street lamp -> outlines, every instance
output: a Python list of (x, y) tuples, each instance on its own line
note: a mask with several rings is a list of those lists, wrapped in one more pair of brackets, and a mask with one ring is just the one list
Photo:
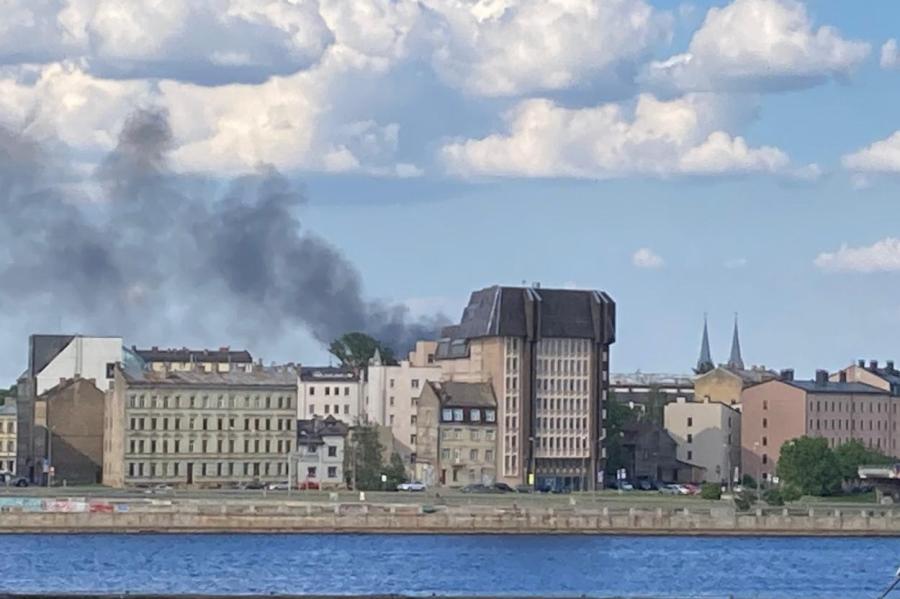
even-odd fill
[(756, 489), (759, 493), (760, 485), (760, 480), (762, 476), (762, 459), (759, 455), (758, 451), (760, 446), (759, 442), (754, 442), (754, 453), (759, 459), (758, 465), (756, 473), (757, 474), (756, 483)]

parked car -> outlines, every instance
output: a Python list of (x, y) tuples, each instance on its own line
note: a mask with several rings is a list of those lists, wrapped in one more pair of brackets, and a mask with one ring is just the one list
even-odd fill
[(688, 484), (681, 485), (686, 489), (688, 495), (696, 495), (700, 494), (701, 490), (700, 486), (692, 483), (688, 483)]
[(266, 488), (266, 484), (258, 480), (254, 480), (246, 484), (243, 488), (249, 490), (261, 490)]
[(464, 486), (461, 490), (463, 493), (480, 494), (496, 493), (501, 492), (497, 490), (493, 487), (489, 487), (483, 484), (472, 484)]
[(652, 481), (644, 479), (637, 482), (637, 488), (642, 491), (651, 491), (656, 490), (656, 487)]
[(515, 492), (522, 494), (529, 494), (534, 492), (533, 486), (522, 484), (515, 487)]
[(29, 486), (29, 482), (27, 478), (3, 471), (5, 472), (0, 472), (0, 484), (5, 484), (6, 486), (25, 487)]
[(174, 492), (174, 487), (167, 484), (157, 484), (150, 487), (145, 490), (145, 494), (166, 494)]
[(297, 486), (298, 490), (320, 490), (320, 485), (318, 481), (310, 480), (304, 480), (306, 481), (299, 482)]
[(427, 488), (425, 484), (418, 481), (414, 481), (410, 482), (401, 483), (397, 488), (398, 491), (409, 492), (424, 492)]
[(515, 493), (516, 491), (514, 488), (507, 484), (502, 482), (498, 482), (493, 485), (494, 489), (503, 493)]
[(288, 491), (290, 486), (289, 483), (285, 481), (286, 482), (276, 482), (267, 484), (267, 489), (271, 491)]
[(681, 491), (678, 485), (672, 484), (666, 484), (661, 486), (659, 490), (660, 493), (666, 495), (680, 495)]

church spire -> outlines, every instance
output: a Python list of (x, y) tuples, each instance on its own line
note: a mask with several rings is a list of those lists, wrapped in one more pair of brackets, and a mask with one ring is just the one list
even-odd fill
[(744, 369), (744, 363), (742, 359), (739, 337), (738, 324), (738, 317), (735, 313), (733, 336), (730, 357), (729, 356), (728, 366), (733, 369), (742, 370)]
[(704, 324), (703, 331), (700, 354), (695, 371), (696, 374), (703, 374), (714, 369), (715, 365), (711, 357), (711, 353), (710, 348), (708, 332), (707, 317), (704, 313)]

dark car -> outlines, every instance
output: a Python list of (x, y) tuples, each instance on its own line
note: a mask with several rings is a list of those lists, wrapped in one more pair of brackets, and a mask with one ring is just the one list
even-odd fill
[(6, 486), (25, 487), (29, 486), (29, 482), (27, 478), (21, 476), (17, 476), (9, 472), (0, 472), (0, 484), (5, 484)]
[(637, 482), (637, 488), (642, 491), (652, 491), (656, 489), (653, 483), (649, 480), (644, 479)]
[(266, 487), (265, 483), (258, 480), (248, 482), (244, 488), (248, 490), (261, 490)]
[(514, 488), (507, 484), (502, 482), (498, 482), (494, 484), (494, 489), (503, 493), (515, 493), (516, 491)]
[(515, 490), (517, 493), (524, 494), (529, 494), (533, 492), (535, 490), (531, 487), (533, 486), (522, 484), (524, 485), (520, 485), (516, 486)]
[(493, 487), (489, 487), (483, 484), (470, 484), (462, 488), (462, 493), (476, 494), (480, 494), (495, 493), (502, 492), (497, 490)]

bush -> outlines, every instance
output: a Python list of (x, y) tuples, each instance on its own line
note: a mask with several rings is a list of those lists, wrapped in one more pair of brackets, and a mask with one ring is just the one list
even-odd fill
[(748, 474), (744, 474), (741, 480), (741, 484), (745, 487), (750, 488), (757, 488), (758, 485), (756, 480), (752, 476)]
[(784, 498), (782, 492), (778, 489), (770, 489), (764, 493), (763, 497), (766, 503), (772, 506), (784, 506)]
[(747, 511), (751, 509), (751, 504), (748, 499), (744, 496), (739, 494), (740, 495), (735, 495), (734, 500), (735, 508), (739, 511)]
[(716, 483), (704, 483), (701, 488), (701, 498), (709, 500), (721, 500), (721, 486)]
[(802, 497), (802, 493), (796, 486), (788, 484), (783, 487), (781, 491), (782, 497), (785, 502), (791, 502), (798, 501)]

